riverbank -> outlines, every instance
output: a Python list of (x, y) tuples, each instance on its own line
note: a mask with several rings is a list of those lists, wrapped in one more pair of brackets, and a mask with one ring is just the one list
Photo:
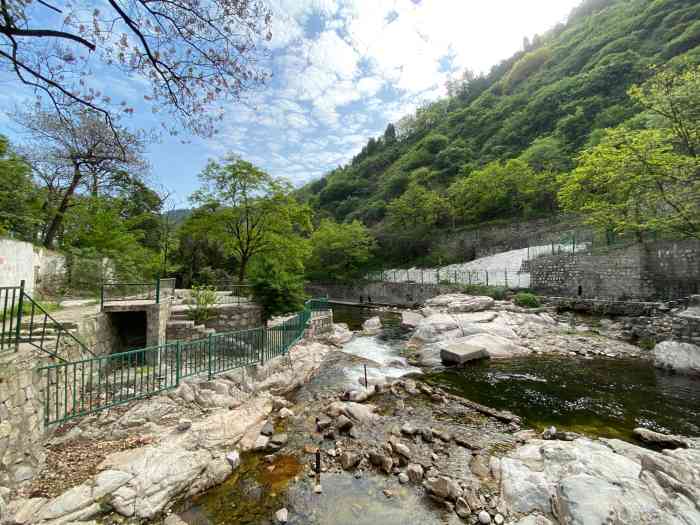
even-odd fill
[[(270, 425), (285, 435), (286, 445), (276, 453), (262, 452), (247, 458), (245, 474), (198, 498), (191, 499), (180, 510), (185, 523), (276, 523), (281, 515), (288, 523), (305, 524), (507, 523), (526, 525), (565, 523), (603, 523), (609, 512), (620, 523), (645, 523), (647, 514), (654, 517), (654, 523), (694, 523), (699, 516), (691, 495), (697, 490), (698, 439), (681, 440), (689, 449), (658, 451), (620, 439), (599, 439), (565, 430), (548, 429), (543, 433), (524, 429), (518, 416), (474, 403), (462, 395), (452, 395), (440, 385), (427, 384), (420, 378), (433, 379), (431, 368), (413, 366), (404, 358), (406, 337), (397, 339), (371, 321), (363, 331), (374, 335), (360, 335), (327, 355), (318, 373), (290, 397), (292, 415), (284, 418), (272, 416)], [(574, 355), (566, 350), (548, 354), (529, 353), (523, 359), (558, 359), (575, 367), (600, 359), (613, 364), (621, 359), (615, 350), (615, 357)], [(380, 323), (394, 333), (401, 314), (382, 310)], [(636, 348), (628, 359), (648, 364), (640, 350)], [(320, 490), (317, 486), (316, 451), (320, 453)], [(371, 389), (364, 388), (365, 365)], [(509, 364), (517, 357), (497, 361)]]
[[(166, 394), (112, 408), (62, 427), (45, 446), (47, 461), (39, 475), (13, 493), (6, 491), (0, 495), (0, 521), (4, 524), (59, 524), (88, 521), (96, 518), (110, 520), (110, 514), (135, 521), (156, 520), (167, 514), (170, 505), (185, 496), (198, 494), (223, 482), (238, 466), (240, 453), (254, 448), (259, 434), (271, 412), (288, 404), (282, 396), (309, 381), (333, 346), (316, 341), (305, 341), (290, 350), (289, 356), (276, 358), (258, 366), (222, 374), (211, 380), (195, 378), (182, 382), (179, 388)], [(342, 342), (347, 335), (336, 331), (328, 339)]]
[[(380, 312), (382, 319), (369, 322), (361, 336), (340, 325), (322, 342), (307, 342), (292, 349), (291, 359), (278, 359), (254, 369), (207, 381), (186, 382), (177, 392), (99, 414), (65, 430), (48, 445), (49, 465), (33, 485), (18, 493), (3, 514), (3, 524), (120, 523), (164, 523), (168, 525), (221, 525), (231, 523), (362, 524), (502, 523), (528, 525), (603, 523), (609, 514), (620, 523), (644, 523), (648, 514), (657, 523), (698, 523), (700, 444), (697, 439), (673, 438), (654, 450), (622, 439), (596, 438), (600, 433), (584, 429), (578, 434), (564, 427), (531, 430), (531, 416), (515, 403), (474, 402), (477, 396), (438, 375), (484, 369), (484, 380), (470, 376), (480, 392), (488, 392), (487, 381), (498, 385), (496, 369), (486, 364), (460, 369), (434, 365), (435, 352), (461, 338), (476, 336), (519, 351), (490, 361), (510, 366), (518, 362), (561, 361), (552, 368), (586, 367), (594, 363), (648, 362), (649, 354), (637, 347), (618, 346), (617, 339), (560, 321), (548, 311), (524, 311), (509, 304), (486, 303), (456, 298), (440, 299), (419, 312)], [(542, 373), (503, 375), (504, 386), (525, 385), (525, 391), (536, 392)], [(623, 402), (603, 408), (625, 412), (629, 408)], [(620, 385), (606, 388), (618, 399)], [(581, 352), (571, 351), (570, 344), (578, 344)], [(419, 358), (432, 352), (434, 361)]]
[[(699, 440), (687, 440), (688, 448), (658, 452), (617, 439), (592, 439), (569, 432), (550, 431), (543, 435), (521, 428), (520, 419), (512, 413), (497, 411), (408, 378), (376, 383), (369, 389), (349, 384), (345, 371), (366, 364), (365, 359), (340, 351), (328, 353), (319, 374), (293, 394), (289, 408), (271, 415), (270, 425), (275, 435), (284, 434), (284, 447), (277, 452), (265, 451), (244, 458), (246, 476), (235, 477), (210, 493), (188, 501), (180, 510), (185, 523), (274, 523), (278, 513), (294, 524), (355, 524), (510, 523), (522, 525), (565, 523), (603, 523), (610, 512), (621, 523), (644, 523), (647, 515), (655, 517), (653, 523), (695, 523), (700, 514), (692, 497), (698, 490)], [(316, 452), (320, 453), (320, 474), (316, 472)]]

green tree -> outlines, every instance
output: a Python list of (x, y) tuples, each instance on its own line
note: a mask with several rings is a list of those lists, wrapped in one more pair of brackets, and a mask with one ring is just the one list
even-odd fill
[[(555, 181), (554, 177), (549, 176), (549, 172), (545, 172), (539, 177), (524, 160), (514, 159), (505, 163), (493, 162), (463, 178), (459, 179), (449, 187), (448, 196), (457, 217), (470, 224), (502, 217), (523, 217), (536, 214), (545, 204), (540, 201), (548, 194), (543, 186), (551, 186)], [(551, 188), (549, 195), (554, 195)]]
[(648, 123), (653, 129), (634, 129), (622, 126), (608, 132), (600, 143), (581, 154), (578, 167), (565, 180), (559, 197), (566, 209), (586, 213), (586, 221), (602, 230), (609, 230), (619, 233), (632, 233), (642, 240), (645, 232), (664, 232), (700, 239), (700, 67), (684, 64), (681, 72), (671, 68), (664, 68), (648, 81), (629, 90), (630, 97), (645, 109)]
[(9, 140), (0, 135), (0, 235), (9, 233), (21, 239), (30, 241), (34, 240), (35, 235), (38, 230), (43, 218), (40, 208), (40, 195), (38, 189), (31, 179), (31, 169), (27, 163), (10, 150)]
[(656, 129), (636, 131), (620, 128), (609, 131), (601, 143), (580, 155), (578, 167), (569, 175), (564, 177), (559, 199), (566, 210), (583, 214), (587, 223), (602, 231), (612, 231), (618, 233), (633, 233), (641, 241), (645, 232), (670, 232), (700, 239), (700, 164), (696, 157), (681, 155), (675, 151), (673, 138), (664, 131)]
[(331, 280), (346, 281), (362, 275), (371, 259), (375, 248), (375, 242), (370, 232), (363, 224), (356, 220), (347, 224), (339, 224), (329, 220), (323, 220), (320, 225), (311, 236), (311, 256), (307, 266), (307, 274), (311, 279), (320, 280)]
[(239, 281), (245, 281), (247, 267), (252, 259), (258, 255), (278, 249), (275, 240), (297, 238), (310, 230), (310, 211), (308, 206), (299, 204), (292, 196), (289, 184), (281, 180), (275, 179), (252, 164), (235, 156), (228, 156), (221, 162), (211, 161), (200, 176), (203, 187), (192, 195), (192, 200), (203, 207), (203, 213), (199, 214), (193, 226), (201, 233), (220, 242), (237, 263)]
[(411, 183), (405, 193), (400, 197), (390, 202), (387, 208), (388, 216), (392, 224), (401, 227), (433, 227), (443, 215), (445, 215), (447, 204), (442, 196), (436, 192), (429, 190), (422, 186), (416, 183)]
[(117, 198), (86, 196), (78, 199), (65, 215), (62, 247), (72, 253), (90, 258), (109, 258), (114, 264), (119, 279), (136, 279), (153, 278), (158, 274), (159, 266), (158, 252), (143, 245), (144, 231), (138, 228), (139, 217), (125, 218), (125, 211), (130, 206), (125, 200)]
[(273, 258), (264, 258), (252, 267), (250, 280), (255, 301), (262, 306), (265, 321), (275, 315), (285, 314), (301, 310), (307, 297), (304, 291), (304, 283), (302, 274), (290, 272), (281, 261)]
[(395, 143), (397, 139), (396, 128), (392, 123), (389, 123), (385, 131), (384, 136), (384, 142), (388, 145)]

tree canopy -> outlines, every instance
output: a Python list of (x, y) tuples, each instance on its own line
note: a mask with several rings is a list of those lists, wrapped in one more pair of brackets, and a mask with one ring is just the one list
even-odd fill
[(93, 80), (96, 69), (111, 77), (137, 77), (144, 79), (149, 89), (144, 95), (155, 111), (165, 110), (171, 118), (162, 120), (164, 126), (174, 132), (182, 127), (208, 136), (225, 109), (216, 109), (212, 103), (222, 100), (237, 100), (249, 89), (266, 80), (269, 75), (262, 60), (266, 56), (265, 42), (270, 39), (271, 13), (263, 1), (212, 0), (207, 2), (138, 0), (132, 1), (109, 0), (99, 5), (89, 2), (7, 0), (0, 3), (0, 62), (14, 72), (18, 81), (46, 98), (59, 114), (79, 108), (89, 109), (101, 115), (106, 123), (112, 127), (116, 116), (134, 111), (134, 100), (124, 100), (117, 89)]

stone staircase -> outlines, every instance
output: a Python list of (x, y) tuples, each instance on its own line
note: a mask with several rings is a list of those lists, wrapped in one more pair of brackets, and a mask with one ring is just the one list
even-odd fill
[(189, 318), (189, 308), (185, 305), (176, 305), (171, 308), (170, 316), (166, 324), (166, 341), (184, 340), (187, 341), (205, 338), (210, 334), (215, 333), (214, 329), (207, 328), (204, 324), (198, 324)]

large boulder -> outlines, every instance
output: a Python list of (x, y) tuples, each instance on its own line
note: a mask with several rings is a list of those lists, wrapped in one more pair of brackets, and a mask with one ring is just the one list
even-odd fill
[(421, 322), (424, 318), (422, 314), (418, 312), (410, 310), (406, 310), (401, 312), (402, 320), (401, 325), (404, 330), (414, 330)]
[(636, 437), (645, 442), (664, 448), (674, 449), (677, 448), (689, 448), (689, 440), (682, 436), (664, 434), (653, 431), (646, 428), (641, 427), (633, 430)]
[(463, 334), (458, 323), (452, 315), (440, 313), (430, 315), (422, 320), (418, 325), (413, 335), (409, 341), (409, 346), (420, 347), (428, 343), (433, 343), (442, 340), (461, 337)]
[(692, 344), (673, 341), (665, 341), (656, 345), (653, 351), (655, 365), (658, 367), (672, 370), (680, 373), (696, 375), (700, 375), (700, 347)]
[(326, 340), (330, 343), (337, 346), (341, 346), (351, 341), (354, 335), (352, 331), (349, 328), (347, 324), (343, 323), (335, 323), (333, 326), (333, 332), (327, 336), (326, 335)]
[(483, 347), (470, 344), (466, 342), (456, 342), (448, 345), (447, 348), (442, 349), (440, 354), (442, 362), (447, 365), (461, 365), (470, 361), (482, 359), (490, 357), (488, 352)]
[(380, 334), (382, 327), (381, 319), (376, 316), (365, 321), (362, 326), (363, 328), (363, 334), (370, 336)]
[(616, 440), (595, 441), (581, 438), (568, 442), (533, 440), (515, 450), (501, 460), (501, 499), (512, 513), (523, 514), (538, 513), (547, 516), (557, 516), (559, 522), (574, 525), (589, 525), (609, 522), (670, 525), (680, 523), (700, 523), (700, 449), (680, 449), (659, 453)]
[(448, 306), (448, 312), (453, 313), (478, 312), (492, 308), (496, 302), (492, 298), (483, 296), (468, 296), (464, 299), (452, 302)]
[(469, 336), (462, 339), (461, 342), (477, 347), (482, 347), (488, 354), (491, 359), (508, 358), (529, 354), (530, 350), (509, 339), (498, 335), (486, 333), (482, 333)]

